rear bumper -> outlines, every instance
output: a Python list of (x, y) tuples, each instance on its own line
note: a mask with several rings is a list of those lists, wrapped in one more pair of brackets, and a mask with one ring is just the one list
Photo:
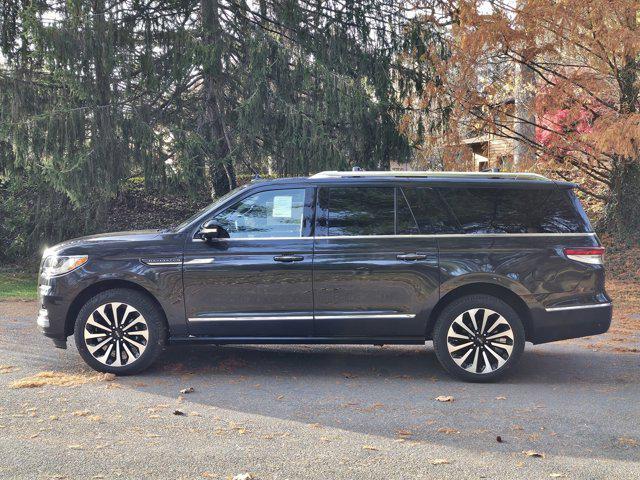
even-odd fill
[(612, 318), (612, 303), (600, 303), (598, 304), (573, 306), (569, 307), (551, 308), (543, 310), (534, 315), (534, 330), (531, 341), (536, 344), (601, 334), (609, 330)]

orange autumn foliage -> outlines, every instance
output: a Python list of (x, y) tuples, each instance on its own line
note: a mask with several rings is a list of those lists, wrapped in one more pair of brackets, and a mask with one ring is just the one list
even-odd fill
[[(529, 143), (536, 151), (536, 161), (529, 168), (568, 179), (579, 179), (584, 191), (618, 209), (614, 214), (620, 217), (629, 206), (629, 213), (640, 211), (640, 207), (631, 205), (634, 195), (625, 194), (630, 182), (640, 180), (628, 172), (640, 172), (640, 0), (520, 0), (516, 1), (428, 0), (420, 3), (419, 11), (439, 12), (438, 23), (445, 25), (443, 37), (450, 43), (451, 55), (444, 59), (434, 56), (421, 59), (434, 64), (443, 82), (435, 88), (425, 89), (422, 103), (428, 105), (446, 98), (451, 108), (446, 145), (459, 145), (461, 136), (472, 132), (491, 133)], [(515, 96), (514, 69), (515, 64), (525, 65), (535, 72), (534, 90), (535, 100), (535, 136), (523, 139), (513, 128), (514, 122), (521, 121), (507, 105), (507, 101)], [(433, 21), (433, 13), (424, 20)]]

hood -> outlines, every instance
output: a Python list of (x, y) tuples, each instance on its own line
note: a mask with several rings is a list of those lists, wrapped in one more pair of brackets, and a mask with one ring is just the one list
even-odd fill
[(67, 254), (84, 253), (85, 248), (93, 249), (112, 244), (146, 242), (150, 242), (161, 239), (163, 235), (163, 231), (155, 229), (151, 230), (142, 230), (114, 232), (104, 233), (81, 237), (62, 242), (46, 249), (46, 254), (59, 253), (63, 252)]

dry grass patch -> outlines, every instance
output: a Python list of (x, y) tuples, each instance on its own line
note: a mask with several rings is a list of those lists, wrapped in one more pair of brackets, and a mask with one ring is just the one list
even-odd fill
[(37, 388), (45, 386), (52, 386), (73, 387), (85, 384), (90, 382), (105, 381), (111, 381), (116, 377), (112, 374), (69, 374), (62, 372), (46, 371), (14, 381), (10, 384), (10, 388)]

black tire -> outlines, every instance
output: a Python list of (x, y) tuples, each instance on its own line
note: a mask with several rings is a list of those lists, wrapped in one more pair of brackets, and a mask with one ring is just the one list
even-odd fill
[[(490, 295), (474, 294), (457, 299), (445, 307), (437, 319), (433, 332), (433, 342), (436, 355), (443, 368), (451, 375), (462, 380), (472, 382), (491, 382), (504, 376), (518, 363), (523, 353), (525, 341), (525, 330), (517, 312), (506, 302)], [(500, 365), (499, 360), (489, 350), (499, 354), (504, 363)], [(499, 334), (503, 336), (488, 341), (486, 337), (494, 337)], [(471, 312), (475, 309), (479, 309), (471, 320)], [(470, 332), (460, 325), (461, 321), (469, 328)], [(491, 328), (494, 322), (500, 323), (497, 327)], [(486, 367), (485, 355), (491, 367)], [(494, 311), (494, 313), (488, 313), (484, 322), (485, 312)], [(500, 320), (500, 316), (507, 322), (508, 326)], [(451, 354), (450, 349), (457, 350)], [(480, 332), (484, 324), (485, 330)], [(463, 347), (471, 342), (471, 346)], [(475, 321), (477, 328), (473, 328)], [(507, 356), (505, 362), (503, 356)], [(456, 361), (461, 362), (460, 366)]]
[[(86, 363), (95, 370), (120, 375), (130, 375), (138, 373), (146, 369), (156, 360), (163, 350), (166, 342), (167, 331), (164, 314), (147, 294), (130, 289), (118, 288), (102, 292), (89, 299), (80, 310), (76, 319), (74, 331), (75, 342), (79, 352)], [(120, 364), (108, 364), (111, 355), (115, 356), (116, 347), (111, 349), (112, 353), (106, 355), (105, 363), (99, 360), (88, 350), (103, 342), (109, 342), (95, 354), (99, 355), (105, 353), (111, 343), (117, 346)], [(106, 333), (111, 325), (105, 318), (110, 317), (113, 321), (114, 303), (125, 304), (115, 308), (117, 321), (124, 325), (119, 329), (111, 329), (112, 333)], [(104, 316), (97, 316), (98, 323), (108, 328), (96, 328), (93, 315), (96, 310), (105, 305), (110, 305), (103, 309)], [(92, 331), (101, 338), (85, 340), (85, 334), (91, 336)], [(127, 305), (136, 310), (127, 314)], [(134, 346), (134, 342), (143, 346), (138, 349)], [(129, 361), (127, 350), (132, 356), (133, 360)], [(128, 323), (137, 323), (135, 325), (127, 327)], [(96, 344), (90, 347), (87, 342)], [(143, 318), (135, 322), (138, 317)]]

